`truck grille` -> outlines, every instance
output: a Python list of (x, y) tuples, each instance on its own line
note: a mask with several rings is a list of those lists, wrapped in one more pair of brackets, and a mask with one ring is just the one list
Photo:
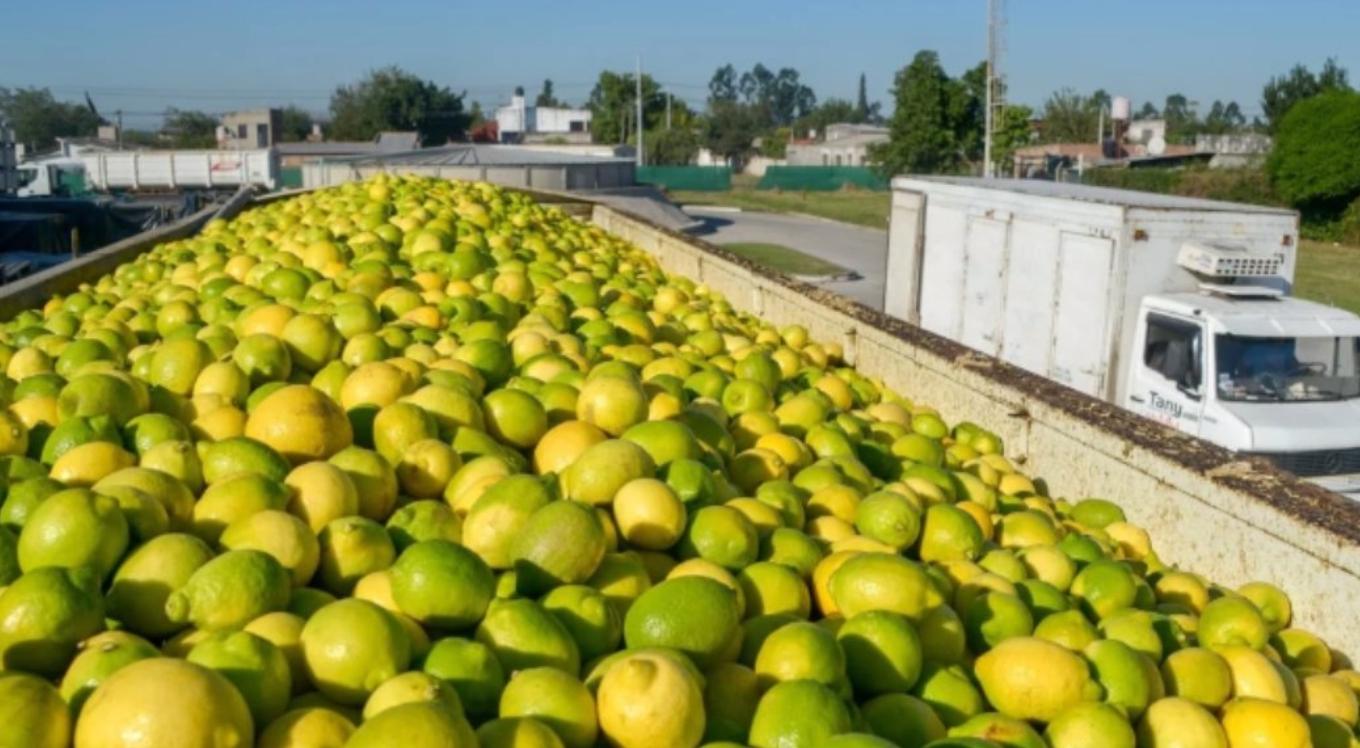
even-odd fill
[(1287, 453), (1259, 453), (1263, 457), (1269, 459), (1279, 467), (1301, 477), (1313, 477), (1353, 473), (1360, 473), (1360, 447), (1351, 449), (1327, 450)]

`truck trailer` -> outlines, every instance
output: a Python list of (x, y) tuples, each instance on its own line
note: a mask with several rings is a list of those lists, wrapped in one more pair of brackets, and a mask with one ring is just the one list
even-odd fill
[(159, 192), (193, 190), (233, 192), (240, 187), (251, 185), (273, 190), (278, 184), (278, 157), (273, 149), (251, 150), (153, 150), (88, 152), (25, 163), (19, 166), (19, 196), (45, 196), (69, 194), (74, 188), (102, 192)]
[(1290, 296), (1298, 246), (1298, 216), (1290, 210), (1039, 181), (912, 177), (894, 179), (885, 311), (929, 330), (1180, 431), (1195, 435), (1244, 455), (1259, 455), (1339, 493), (1360, 497), (1360, 318), (1350, 312)]

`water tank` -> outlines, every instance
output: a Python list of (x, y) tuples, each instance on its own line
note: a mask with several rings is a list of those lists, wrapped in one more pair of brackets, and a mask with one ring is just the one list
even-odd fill
[(1131, 102), (1128, 97), (1118, 96), (1113, 99), (1112, 104), (1112, 118), (1117, 121), (1129, 121), (1131, 113)]

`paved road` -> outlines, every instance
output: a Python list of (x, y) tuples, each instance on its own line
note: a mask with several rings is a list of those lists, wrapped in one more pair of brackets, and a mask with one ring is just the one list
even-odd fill
[(738, 212), (687, 205), (684, 211), (704, 222), (704, 227), (695, 234), (715, 244), (758, 242), (781, 244), (853, 270), (860, 277), (852, 280), (809, 280), (816, 285), (839, 293), (879, 310), (883, 308), (887, 243), (887, 232), (813, 217), (742, 211)]

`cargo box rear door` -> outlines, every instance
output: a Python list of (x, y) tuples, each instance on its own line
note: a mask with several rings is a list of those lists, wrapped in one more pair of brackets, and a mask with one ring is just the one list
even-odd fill
[(1050, 372), (1051, 378), (1090, 395), (1104, 398), (1110, 353), (1109, 334), (1111, 309), (1117, 301), (1110, 297), (1115, 242), (1111, 239), (1062, 231), (1059, 243), (1058, 285), (1056, 294)]

